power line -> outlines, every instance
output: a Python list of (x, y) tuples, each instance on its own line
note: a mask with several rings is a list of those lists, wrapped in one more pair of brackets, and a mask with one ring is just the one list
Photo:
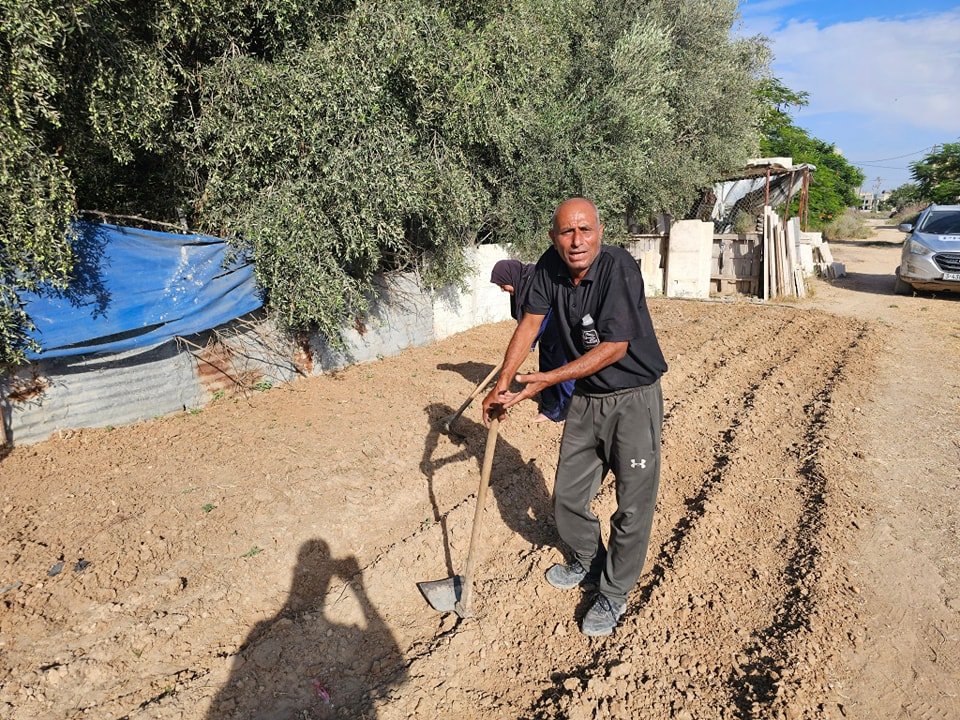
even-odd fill
[(898, 156), (879, 159), (863, 161), (853, 161), (855, 160), (848, 161), (854, 164), (863, 164), (888, 161), (908, 157), (922, 153), (937, 147), (937, 145), (931, 145), (920, 150), (902, 155)]
[(881, 165), (866, 163), (850, 163), (855, 165), (864, 167), (880, 169), (889, 169), (901, 171), (906, 171), (910, 168), (902, 167), (898, 167)]

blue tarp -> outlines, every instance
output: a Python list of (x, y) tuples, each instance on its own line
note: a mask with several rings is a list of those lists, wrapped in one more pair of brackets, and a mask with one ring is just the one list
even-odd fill
[(112, 352), (151, 347), (178, 336), (210, 329), (259, 308), (262, 303), (250, 262), (239, 260), (226, 267), (224, 261), (229, 248), (225, 240), (203, 235), (172, 234), (105, 224), (78, 223), (76, 245), (77, 264), (71, 286), (63, 291), (48, 289), (24, 296), (25, 310), (37, 327), (32, 336), (43, 350), (29, 355), (32, 360), (91, 353)]

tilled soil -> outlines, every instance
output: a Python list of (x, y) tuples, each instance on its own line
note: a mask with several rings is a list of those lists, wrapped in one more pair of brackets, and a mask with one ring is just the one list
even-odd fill
[[(612, 637), (588, 640), (577, 629), (590, 595), (550, 589), (542, 573), (563, 555), (551, 516), (550, 498), (561, 426), (534, 422), (534, 404), (518, 407), (500, 429), (477, 575), (474, 619), (438, 615), (427, 606), (414, 584), (463, 571), (486, 432), (479, 422), (477, 402), (454, 427), (463, 437), (442, 433), (442, 422), (499, 359), (513, 324), (485, 325), (426, 348), (260, 393), (217, 400), (202, 410), (122, 428), (68, 432), (39, 445), (16, 448), (0, 463), (3, 526), (0, 589), (0, 716), (25, 718), (571, 718), (840, 718), (844, 703), (837, 686), (864, 607), (848, 566), (862, 524), (872, 516), (863, 485), (869, 474), (862, 414), (871, 401), (877, 359), (891, 331), (885, 324), (805, 308), (658, 300), (650, 306), (670, 370), (663, 380), (666, 408), (661, 489), (647, 564), (620, 626)], [(611, 514), (616, 499), (609, 478), (596, 501), (601, 518)]]

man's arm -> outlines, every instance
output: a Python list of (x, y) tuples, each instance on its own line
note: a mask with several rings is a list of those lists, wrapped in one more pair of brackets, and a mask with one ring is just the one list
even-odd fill
[(525, 313), (514, 331), (505, 353), (502, 369), (495, 385), (484, 399), (482, 405), (483, 411), (482, 415), (484, 423), (488, 424), (493, 415), (499, 414), (503, 408), (503, 402), (512, 398), (513, 394), (509, 393), (509, 388), (511, 380), (523, 362), (529, 354), (531, 345), (536, 337), (542, 321), (545, 316), (531, 313)]
[(629, 345), (628, 341), (613, 342), (605, 341), (578, 358), (562, 366), (551, 371), (517, 375), (516, 380), (521, 383), (541, 385), (536, 389), (529, 394), (534, 395), (543, 388), (569, 380), (574, 380), (590, 376), (621, 359), (626, 355)]
[(620, 360), (628, 351), (629, 341), (620, 342), (603, 342), (580, 357), (552, 371), (517, 375), (516, 381), (525, 385), (519, 393), (505, 393), (501, 405), (503, 411), (523, 400), (534, 396), (545, 388), (566, 381), (587, 377)]

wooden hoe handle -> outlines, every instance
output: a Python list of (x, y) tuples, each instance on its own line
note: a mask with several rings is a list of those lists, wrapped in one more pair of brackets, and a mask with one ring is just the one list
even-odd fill
[(473, 573), (481, 527), (482, 515), (488, 490), (498, 434), (500, 421), (498, 417), (491, 420), (488, 433), (483, 459), (480, 483), (477, 495), (477, 500), (468, 554), (463, 579), (461, 599), (458, 603), (457, 613), (462, 617), (468, 617), (472, 615)]

